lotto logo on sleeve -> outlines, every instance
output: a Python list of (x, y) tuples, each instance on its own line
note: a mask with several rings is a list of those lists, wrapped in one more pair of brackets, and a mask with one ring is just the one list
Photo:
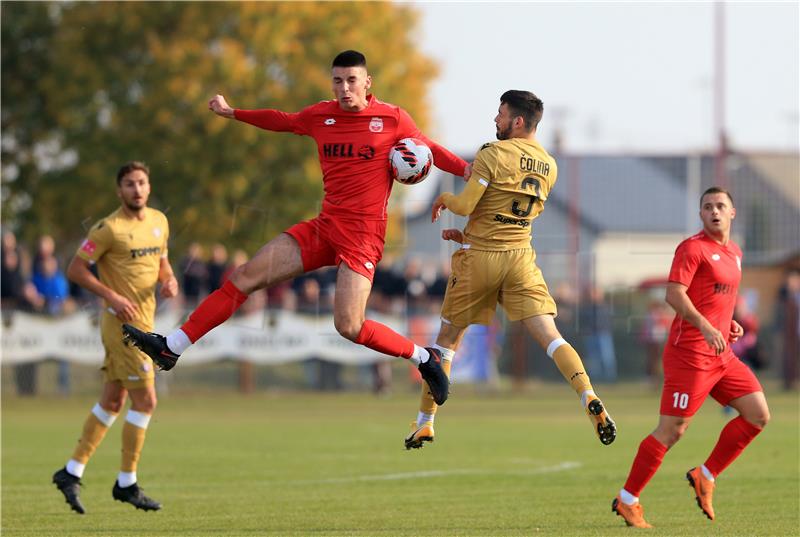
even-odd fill
[(92, 255), (95, 252), (96, 248), (96, 244), (90, 240), (89, 239), (85, 239), (82, 244), (80, 250), (81, 251), (87, 253), (88, 255)]

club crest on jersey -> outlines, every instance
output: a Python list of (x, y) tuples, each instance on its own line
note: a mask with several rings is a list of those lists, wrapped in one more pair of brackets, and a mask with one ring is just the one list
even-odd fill
[(89, 239), (85, 239), (82, 244), (80, 248), (80, 250), (84, 252), (89, 255), (92, 255), (96, 249), (96, 244), (90, 240)]
[(382, 118), (378, 117), (373, 117), (369, 124), (369, 129), (371, 132), (378, 133), (383, 131), (383, 122)]
[(161, 229), (159, 228), (153, 228), (152, 232), (153, 234), (156, 238), (160, 237), (161, 233)]
[(333, 118), (329, 118), (324, 121), (324, 124), (330, 126), (330, 125), (334, 125), (336, 122), (337, 121)]
[(712, 260), (716, 261), (720, 260), (720, 255), (715, 253), (711, 257)]

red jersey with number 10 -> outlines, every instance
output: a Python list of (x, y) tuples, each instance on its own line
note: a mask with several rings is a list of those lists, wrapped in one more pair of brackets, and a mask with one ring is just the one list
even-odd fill
[[(742, 250), (731, 240), (725, 245), (719, 244), (702, 231), (684, 241), (677, 247), (668, 280), (687, 286), (687, 295), (697, 310), (716, 328), (721, 332), (724, 339), (728, 341), (741, 275)], [(680, 356), (686, 362), (703, 370), (726, 362), (734, 357), (729, 344), (719, 358), (705, 340), (700, 330), (676, 314), (671, 326), (668, 344), (684, 352), (671, 353)]]
[(344, 111), (335, 100), (321, 102), (310, 106), (297, 113), (287, 113), (276, 110), (235, 110), (235, 119), (272, 131), (285, 131), (311, 136), (317, 143), (325, 193), (321, 213), (364, 220), (387, 220), (386, 208), (393, 184), (389, 174), (388, 156), (391, 148), (400, 138), (413, 137), (424, 141), (431, 149), (436, 167), (456, 175), (463, 175), (466, 162), (423, 135), (407, 112), (397, 106), (384, 103), (369, 94), (367, 108), (358, 112)]

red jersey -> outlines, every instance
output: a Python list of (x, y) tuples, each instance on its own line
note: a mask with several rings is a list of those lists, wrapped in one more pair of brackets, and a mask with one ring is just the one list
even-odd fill
[(400, 138), (413, 137), (422, 140), (430, 147), (437, 167), (455, 175), (463, 175), (466, 162), (423, 135), (407, 112), (397, 106), (382, 102), (368, 94), (368, 105), (363, 111), (351, 112), (343, 110), (336, 100), (323, 101), (295, 113), (287, 113), (276, 110), (234, 110), (235, 119), (272, 131), (289, 131), (299, 135), (310, 135), (317, 144), (324, 185), (323, 213), (366, 220), (386, 220), (388, 200), (393, 184), (389, 174), (388, 156), (391, 148)]
[[(685, 240), (677, 247), (668, 280), (688, 286), (687, 294), (695, 308), (716, 328), (721, 331), (723, 339), (728, 340), (741, 276), (742, 251), (737, 244), (732, 241), (723, 246), (716, 242), (701, 231), (701, 232)], [(734, 357), (729, 345), (719, 357), (715, 356), (714, 350), (709, 346), (698, 328), (676, 315), (671, 326), (668, 342), (670, 346), (677, 347), (681, 352), (670, 354), (679, 356), (691, 365), (704, 369), (724, 363)]]

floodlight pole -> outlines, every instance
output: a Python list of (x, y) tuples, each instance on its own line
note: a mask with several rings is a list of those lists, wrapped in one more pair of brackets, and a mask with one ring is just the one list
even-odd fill
[(579, 212), (580, 202), (580, 158), (576, 155), (570, 155), (569, 160), (569, 195), (568, 199), (569, 215), (569, 228), (571, 261), (570, 270), (570, 281), (579, 289), (582, 283), (580, 271), (581, 266), (580, 261), (580, 216)]
[(727, 137), (725, 133), (725, 22), (724, 2), (718, 1), (714, 3), (714, 88), (713, 121), (714, 136), (716, 147), (714, 162), (714, 184), (722, 188), (728, 188), (728, 180), (726, 166), (726, 159), (728, 151)]

